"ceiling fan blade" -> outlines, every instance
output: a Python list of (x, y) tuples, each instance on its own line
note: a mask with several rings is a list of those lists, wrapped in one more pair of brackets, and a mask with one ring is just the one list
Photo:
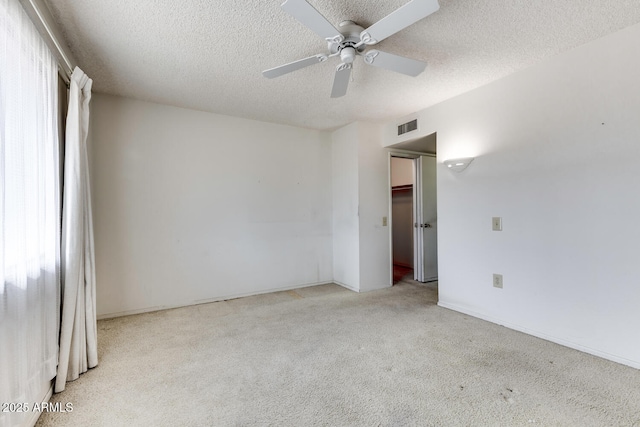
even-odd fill
[(286, 0), (280, 7), (324, 39), (329, 39), (334, 40), (337, 36), (340, 40), (343, 38), (339, 31), (321, 14), (305, 0)]
[(379, 42), (435, 12), (440, 8), (437, 0), (412, 0), (393, 12), (372, 25), (361, 33), (361, 40), (366, 44), (371, 45)]
[(346, 94), (348, 86), (352, 68), (352, 64), (341, 63), (336, 67), (336, 71), (333, 85), (331, 94), (331, 98), (336, 98), (344, 96)]
[(368, 64), (414, 77), (417, 76), (425, 70), (427, 64), (421, 61), (416, 60), (376, 50), (369, 50), (364, 55), (364, 62)]
[(296, 61), (283, 65), (270, 69), (263, 71), (262, 73), (265, 77), (269, 78), (273, 78), (307, 67), (318, 63), (323, 62), (328, 58), (327, 55), (320, 54)]

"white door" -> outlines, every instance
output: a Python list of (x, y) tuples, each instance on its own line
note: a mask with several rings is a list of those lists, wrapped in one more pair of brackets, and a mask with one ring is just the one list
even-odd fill
[(436, 158), (427, 156), (421, 156), (415, 160), (414, 211), (414, 279), (421, 282), (436, 281), (438, 276), (437, 263), (437, 204), (436, 181)]

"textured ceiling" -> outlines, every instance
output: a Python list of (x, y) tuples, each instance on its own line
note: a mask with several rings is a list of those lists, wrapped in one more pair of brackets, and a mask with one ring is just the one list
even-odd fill
[[(357, 120), (388, 120), (412, 113), (502, 77), (564, 51), (640, 22), (640, 1), (634, 0), (441, 0), (439, 11), (383, 41), (375, 48), (428, 62), (427, 70), (416, 78), (369, 66), (357, 58), (347, 96), (330, 99), (333, 75), (338, 58), (271, 80), (260, 75), (262, 70), (326, 51), (326, 42), (281, 9), (282, 0), (182, 0), (47, 0), (48, 4), (81, 68), (94, 79), (94, 91), (229, 115), (317, 129), (333, 129)], [(407, 0), (307, 0), (335, 25), (346, 19), (353, 20), (365, 28), (404, 4)]]

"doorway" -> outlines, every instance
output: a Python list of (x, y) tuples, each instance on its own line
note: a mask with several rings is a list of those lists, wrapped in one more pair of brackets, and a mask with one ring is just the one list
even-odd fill
[(393, 285), (404, 279), (414, 277), (414, 183), (415, 178), (414, 159), (409, 158), (392, 156), (390, 165), (391, 173), (391, 203), (392, 233), (392, 257)]
[(435, 149), (436, 133), (423, 138), (390, 147), (389, 175), (390, 191), (390, 225), (392, 285), (404, 281), (418, 281), (423, 283), (437, 281), (438, 276), (437, 257), (437, 185)]

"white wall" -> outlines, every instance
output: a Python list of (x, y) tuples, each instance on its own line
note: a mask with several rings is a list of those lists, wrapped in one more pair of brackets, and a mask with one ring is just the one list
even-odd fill
[(378, 124), (359, 122), (358, 169), (359, 186), (360, 274), (360, 291), (367, 291), (379, 289), (391, 286), (391, 268), (389, 232), (389, 226), (383, 226), (383, 216), (388, 217), (390, 213), (389, 198), (390, 191), (389, 168), (389, 157), (387, 151), (382, 147), (383, 137), (383, 128)]
[(332, 132), (332, 167), (331, 171), (333, 187), (333, 275), (334, 281), (357, 292), (360, 288), (360, 272), (359, 265), (360, 253), (358, 209), (359, 205), (358, 186), (358, 124), (355, 123)]
[[(629, 365), (640, 368), (639, 309), (640, 199), (635, 192), (640, 179), (640, 80), (640, 25), (636, 25), (476, 90), (418, 113), (424, 135), (437, 132), (438, 145), (439, 289), (440, 304)], [(442, 164), (443, 159), (475, 155), (476, 159), (461, 175), (452, 174)], [(503, 216), (503, 232), (491, 232), (491, 216)], [(492, 288), (492, 273), (504, 274), (504, 289)], [(394, 143), (393, 123), (387, 124), (385, 146)]]
[(356, 122), (332, 132), (332, 156), (334, 227), (334, 281), (356, 291), (368, 291), (391, 286), (389, 234), (388, 227), (383, 225), (383, 216), (389, 216), (389, 185), (388, 156), (386, 150), (382, 148), (382, 127), (372, 123)]
[(94, 201), (98, 314), (102, 317), (327, 282), (332, 281), (332, 212), (331, 141), (328, 133), (241, 119), (97, 94), (93, 99), (91, 131)]

